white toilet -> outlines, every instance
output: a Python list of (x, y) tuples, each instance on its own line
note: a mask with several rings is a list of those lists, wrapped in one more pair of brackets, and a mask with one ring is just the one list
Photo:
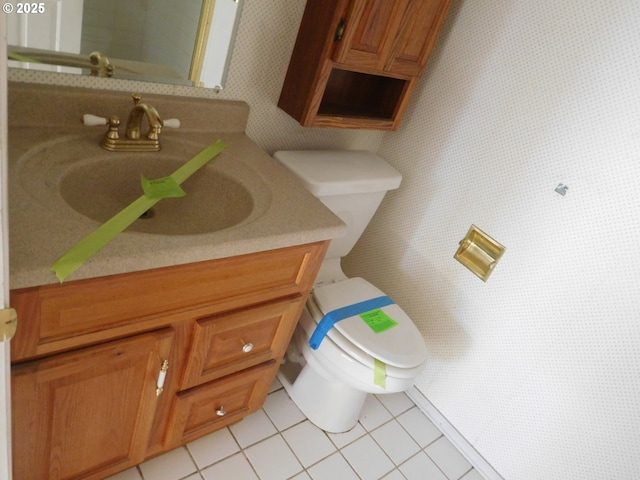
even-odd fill
[[(273, 156), (299, 178), (305, 187), (347, 224), (347, 236), (332, 241), (300, 320), (278, 376), (291, 398), (312, 423), (328, 432), (344, 432), (354, 427), (368, 393), (393, 393), (408, 390), (426, 365), (427, 351), (422, 336), (406, 313), (380, 290), (362, 278), (349, 278), (342, 272), (340, 260), (350, 252), (374, 214), (387, 191), (400, 186), (401, 175), (377, 155), (363, 151), (279, 151)], [(314, 333), (325, 316), (318, 333)], [(310, 347), (310, 339), (316, 348)]]

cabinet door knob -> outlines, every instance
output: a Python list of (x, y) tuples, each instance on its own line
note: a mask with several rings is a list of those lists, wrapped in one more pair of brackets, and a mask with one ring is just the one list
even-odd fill
[(254, 346), (252, 343), (245, 343), (243, 340), (243, 345), (242, 350), (244, 353), (248, 353), (252, 351)]
[(227, 412), (226, 411), (224, 407), (225, 406), (220, 406), (220, 408), (216, 409), (216, 415), (221, 417), (226, 415)]

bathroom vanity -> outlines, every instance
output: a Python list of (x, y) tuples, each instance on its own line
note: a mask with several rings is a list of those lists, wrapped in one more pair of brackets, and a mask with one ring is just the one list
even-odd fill
[[(183, 187), (203, 202), (196, 216), (186, 213), (173, 222), (185, 221), (184, 230), (158, 224), (151, 232), (126, 230), (60, 285), (49, 268), (56, 258), (101, 224), (61, 194), (68, 172), (81, 167), (83, 173), (126, 158), (99, 148), (103, 128), (85, 127), (78, 122), (83, 112), (105, 116), (128, 111), (127, 94), (29, 85), (10, 85), (10, 205), (11, 305), (18, 311), (19, 327), (12, 343), (13, 462), (15, 478), (101, 479), (232, 423), (261, 408), (293, 332), (330, 240), (343, 235), (344, 225), (243, 133), (248, 109), (244, 103), (148, 96), (162, 116), (182, 118), (183, 128), (162, 134), (163, 150), (154, 154), (168, 161), (182, 154), (185, 161), (219, 137), (230, 147), (204, 169), (197, 179)], [(250, 195), (248, 210), (230, 224), (207, 223), (203, 231), (192, 231), (186, 223), (201, 221), (215, 199), (198, 196), (198, 190), (209, 188), (208, 177), (225, 175)], [(78, 188), (76, 195), (90, 195), (96, 188)], [(112, 177), (128, 174), (126, 169), (114, 168)], [(41, 119), (60, 119), (42, 126)], [(45, 169), (48, 175), (37, 175), (36, 168)]]
[(12, 344), (13, 379), (14, 465), (16, 478), (101, 478), (141, 462), (148, 456), (174, 448), (243, 418), (262, 407), (324, 254), (326, 244), (322, 242), (234, 257), (54, 285), (13, 290), (10, 303), (18, 312), (21, 327)]

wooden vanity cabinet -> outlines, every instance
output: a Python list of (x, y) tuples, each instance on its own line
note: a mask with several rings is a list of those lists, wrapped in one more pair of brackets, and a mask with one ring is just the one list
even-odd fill
[[(20, 318), (20, 326), (12, 342), (12, 405), (14, 479), (42, 478), (63, 480), (104, 478), (237, 421), (262, 407), (325, 253), (328, 241), (230, 258), (39, 287), (11, 290), (11, 301)], [(161, 374), (165, 360), (169, 370)]]
[(305, 126), (394, 130), (398, 127), (411, 95), (432, 51), (450, 7), (451, 0), (308, 0), (279, 101), (278, 106)]

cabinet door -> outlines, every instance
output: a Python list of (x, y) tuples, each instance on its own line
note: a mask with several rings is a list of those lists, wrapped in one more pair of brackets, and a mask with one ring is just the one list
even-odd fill
[(157, 403), (156, 386), (162, 361), (169, 356), (173, 331), (167, 328), (162, 330), (54, 356), (14, 366), (12, 372), (13, 448), (14, 476), (15, 480), (30, 479), (100, 479), (144, 460), (149, 435)]
[(442, 24), (448, 12), (451, 0), (410, 0), (404, 14), (397, 33), (395, 35), (395, 42), (384, 66), (384, 70), (401, 75), (418, 76), (426, 64), (437, 39)]
[(425, 65), (436, 41), (442, 24), (448, 12), (451, 0), (354, 0), (351, 5), (344, 22), (345, 32), (334, 53), (334, 60), (338, 63), (365, 70), (377, 70), (404, 76), (418, 76)]
[(335, 62), (363, 69), (382, 70), (387, 62), (387, 59), (394, 42), (395, 35), (405, 14), (407, 8), (408, 0), (354, 0), (351, 4), (344, 21), (345, 28), (343, 37), (337, 45), (333, 57)]

